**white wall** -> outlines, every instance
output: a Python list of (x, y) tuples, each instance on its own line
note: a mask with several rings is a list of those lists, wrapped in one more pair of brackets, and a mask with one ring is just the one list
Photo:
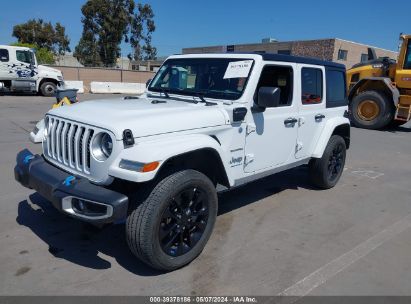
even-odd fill
[(90, 85), (90, 92), (93, 93), (111, 93), (134, 94), (140, 94), (144, 93), (145, 89), (146, 88), (144, 83), (134, 83), (114, 82), (91, 82)]

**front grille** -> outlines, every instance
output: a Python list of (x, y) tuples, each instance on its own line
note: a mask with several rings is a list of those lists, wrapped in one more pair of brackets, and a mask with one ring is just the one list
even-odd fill
[(45, 144), (46, 149), (45, 154), (48, 157), (70, 168), (82, 173), (90, 174), (90, 167), (91, 159), (90, 146), (95, 130), (91, 127), (70, 121), (64, 120), (59, 118), (49, 117), (48, 127), (48, 132)]

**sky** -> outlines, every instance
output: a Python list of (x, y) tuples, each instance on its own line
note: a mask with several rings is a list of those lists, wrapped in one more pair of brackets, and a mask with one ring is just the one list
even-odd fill
[[(159, 56), (181, 53), (182, 48), (189, 47), (261, 42), (262, 38), (270, 37), (282, 41), (328, 38), (339, 38), (397, 51), (398, 37), (401, 32), (411, 34), (411, 1), (390, 0), (386, 2), (363, 0), (345, 0), (341, 1), (309, 0), (304, 1), (288, 0), (277, 1), (241, 0), (210, 0), (206, 1), (184, 0), (158, 0), (150, 1), (141, 1), (150, 4), (155, 14), (156, 30), (153, 34), (153, 45), (157, 47)], [(81, 8), (86, 0), (37, 0), (4, 1), (0, 13), (0, 44), (7, 44), (17, 41), (12, 35), (13, 26), (26, 21), (31, 18), (40, 18), (53, 23), (60, 21), (66, 28), (66, 32), (71, 40), (72, 51), (80, 39), (82, 33)], [(122, 55), (126, 56), (130, 51), (126, 44), (122, 44)]]

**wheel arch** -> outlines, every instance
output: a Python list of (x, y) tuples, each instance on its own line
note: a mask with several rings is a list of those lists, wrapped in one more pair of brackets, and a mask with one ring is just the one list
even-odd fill
[(51, 78), (49, 78), (45, 77), (47, 78), (42, 78), (38, 83), (37, 87), (37, 91), (39, 91), (43, 83), (47, 82), (51, 82), (53, 83), (57, 86), (59, 82), (58, 81), (58, 80)]
[(398, 104), (400, 94), (398, 89), (394, 85), (390, 79), (386, 77), (372, 77), (368, 78), (364, 78), (357, 82), (350, 90), (348, 94), (348, 99), (350, 103), (354, 98), (356, 96), (360, 93), (366, 91), (375, 91), (385, 95), (391, 100), (392, 100), (395, 106)]
[(229, 188), (230, 184), (224, 165), (218, 152), (214, 148), (208, 147), (198, 149), (189, 151), (171, 157), (166, 160), (159, 169), (155, 178), (161, 179), (162, 177), (181, 170), (188, 169), (196, 170), (206, 175), (215, 184), (220, 184)]
[(331, 136), (335, 135), (339, 135), (340, 136), (344, 139), (346, 146), (347, 149), (349, 149), (350, 145), (350, 125), (348, 124), (344, 124), (336, 127), (331, 135)]
[[(171, 137), (167, 139), (159, 139), (154, 141), (140, 142), (134, 146), (123, 150), (110, 167), (108, 175), (133, 182), (145, 182), (154, 180), (171, 173), (179, 169), (194, 169), (199, 171), (210, 177), (214, 181), (227, 187), (229, 187), (234, 184), (233, 177), (230, 175), (227, 158), (224, 151), (216, 136), (201, 134), (194, 134)], [(122, 159), (142, 163), (159, 162), (158, 168), (151, 172), (144, 173), (126, 170), (120, 168), (119, 164)]]
[(319, 140), (313, 152), (312, 157), (315, 158), (321, 158), (327, 145), (329, 140), (333, 135), (337, 135), (341, 136), (344, 140), (346, 144), (347, 150), (350, 146), (350, 124), (348, 119), (343, 117), (340, 117), (329, 120), (324, 128)]

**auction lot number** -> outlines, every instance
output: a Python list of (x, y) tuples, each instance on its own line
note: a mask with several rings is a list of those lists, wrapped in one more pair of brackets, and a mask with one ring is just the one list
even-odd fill
[(193, 297), (187, 296), (155, 296), (150, 298), (150, 302), (153, 303), (257, 303), (256, 299), (252, 297), (235, 296), (231, 297), (223, 296), (191, 296)]

